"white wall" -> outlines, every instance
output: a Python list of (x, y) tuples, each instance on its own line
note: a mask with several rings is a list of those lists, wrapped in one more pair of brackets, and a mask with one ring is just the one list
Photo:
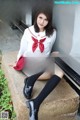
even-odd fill
[(62, 52), (63, 57), (62, 59), (73, 69), (79, 74), (80, 74), (80, 66), (79, 68), (80, 64), (79, 66), (80, 62), (80, 5), (55, 5), (53, 12), (53, 21), (55, 24), (57, 28), (57, 36), (56, 43), (55, 45), (57, 49), (61, 52)]
[(76, 57), (80, 57), (80, 5), (77, 5), (76, 7), (75, 14), (74, 25), (73, 36), (72, 47), (70, 55), (76, 58)]
[(57, 41), (56, 39), (57, 43), (56, 41), (56, 46), (59, 50), (64, 52), (68, 54), (70, 53), (72, 45), (73, 33), (74, 25), (75, 11), (75, 6), (73, 5), (55, 5), (53, 11), (53, 17), (54, 15), (53, 21), (55, 24), (57, 28)]

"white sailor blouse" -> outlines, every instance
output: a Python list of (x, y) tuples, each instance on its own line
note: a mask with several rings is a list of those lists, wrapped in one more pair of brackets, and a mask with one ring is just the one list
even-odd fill
[(36, 73), (41, 71), (45, 68), (46, 58), (49, 57), (50, 53), (51, 53), (52, 47), (56, 39), (56, 31), (55, 29), (53, 33), (50, 37), (46, 36), (46, 35), (45, 31), (41, 32), (35, 32), (34, 27), (34, 25), (26, 29), (25, 30), (21, 40), (20, 47), (17, 57), (17, 61), (21, 56), (24, 56), (26, 58), (26, 62), (25, 66), (22, 71), (27, 75), (29, 76)]

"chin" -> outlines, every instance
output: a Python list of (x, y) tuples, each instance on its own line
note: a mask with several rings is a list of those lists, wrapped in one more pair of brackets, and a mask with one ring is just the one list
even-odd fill
[(40, 28), (38, 29), (43, 29), (45, 28), (41, 26), (37, 26)]

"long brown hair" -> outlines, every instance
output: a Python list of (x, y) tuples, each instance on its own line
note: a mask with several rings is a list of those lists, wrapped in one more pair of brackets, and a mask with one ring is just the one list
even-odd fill
[(48, 24), (45, 28), (46, 32), (46, 36), (48, 36), (52, 35), (53, 32), (55, 27), (53, 27), (52, 22), (52, 13), (51, 9), (47, 8), (43, 8), (42, 10), (42, 8), (38, 10), (37, 11), (35, 15), (34, 26), (36, 32), (39, 32), (39, 28), (37, 24), (37, 18), (40, 13), (41, 13), (45, 14), (46, 18), (47, 16)]

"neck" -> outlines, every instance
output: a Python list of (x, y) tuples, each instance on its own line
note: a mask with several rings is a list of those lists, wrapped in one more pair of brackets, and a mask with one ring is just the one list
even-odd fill
[(44, 30), (45, 29), (40, 29), (39, 32), (43, 32)]

